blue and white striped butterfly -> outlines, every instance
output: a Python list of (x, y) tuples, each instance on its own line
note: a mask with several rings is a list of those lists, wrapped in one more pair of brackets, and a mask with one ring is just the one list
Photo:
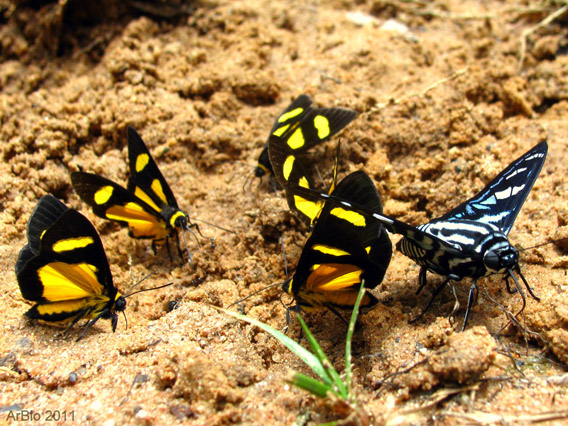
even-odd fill
[(420, 286), (418, 292), (426, 285), (426, 273), (429, 271), (446, 277), (443, 283), (436, 288), (430, 301), (418, 319), (427, 311), (435, 298), (452, 279), (458, 281), (468, 277), (472, 279), (463, 329), (465, 328), (477, 290), (476, 282), (479, 278), (497, 273), (504, 274), (508, 290), (509, 286), (508, 277), (512, 278), (523, 300), (523, 305), (519, 313), (523, 311), (526, 304), (526, 299), (516, 275), (520, 277), (531, 296), (538, 301), (520, 270), (518, 250), (510, 243), (507, 237), (516, 218), (543, 166), (549, 145), (545, 142), (541, 142), (509, 165), (479, 193), (450, 212), (423, 225), (414, 227), (397, 220), (323, 193), (300, 187), (291, 187), (286, 189), (308, 198), (317, 197), (348, 206), (352, 209), (373, 217), (379, 221), (391, 232), (403, 235), (402, 239), (397, 243), (397, 249), (421, 266), (419, 277)]

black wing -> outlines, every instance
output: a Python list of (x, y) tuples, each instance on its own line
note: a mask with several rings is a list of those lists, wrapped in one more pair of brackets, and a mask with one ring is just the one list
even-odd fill
[(128, 127), (127, 132), (130, 169), (130, 174), (127, 189), (146, 201), (145, 197), (139, 193), (142, 192), (154, 202), (159, 208), (159, 210), (163, 210), (165, 206), (169, 206), (179, 210), (177, 202), (169, 186), (142, 139), (133, 127)]
[(544, 164), (548, 148), (547, 141), (540, 143), (514, 161), (495, 178), (481, 191), (469, 200), (444, 215), (436, 220), (470, 220), (495, 225), (507, 235), (511, 228), (521, 208), (533, 186)]

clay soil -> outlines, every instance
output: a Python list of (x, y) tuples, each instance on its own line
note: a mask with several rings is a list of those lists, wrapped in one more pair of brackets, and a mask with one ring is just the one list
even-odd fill
[[(384, 281), (374, 291), (380, 305), (360, 318), (354, 338), (354, 392), (359, 409), (348, 419), (353, 424), (507, 424), (532, 423), (565, 424), (568, 413), (568, 262), (567, 245), (561, 242), (529, 248), (568, 235), (568, 64), (567, 17), (560, 14), (534, 27), (566, 4), (556, 2), (443, 0), (430, 2), (347, 0), (289, 2), (281, 0), (170, 2), (58, 1), (0, 1), (0, 158), (0, 265), (1, 271), (0, 422), (15, 423), (32, 410), (38, 423), (50, 423), (48, 418), (81, 424), (302, 425), (344, 419), (351, 414), (285, 383), (288, 371), (311, 372), (267, 333), (215, 310), (287, 277), (280, 241), (281, 236), (292, 274), (309, 230), (288, 209), (283, 195), (268, 178), (245, 185), (275, 118), (298, 94), (307, 93), (317, 106), (343, 106), (360, 114), (339, 136), (342, 143), (339, 177), (362, 168), (372, 176), (383, 199), (386, 213), (416, 226), (437, 217), (476, 193), (514, 159), (544, 139), (550, 144), (547, 161), (513, 228), (509, 239), (522, 250), (521, 269), (541, 302), (530, 298), (517, 326), (508, 319), (522, 307), (520, 294), (509, 294), (501, 276), (479, 280), (479, 296), (466, 331), (460, 332), (470, 281), (449, 285), (421, 321), (408, 323), (419, 314), (442, 278), (429, 274), (429, 286), (417, 296), (419, 267), (396, 251)], [(146, 288), (172, 282), (171, 287), (132, 296), (114, 334), (108, 321), (99, 321), (79, 343), (80, 326), (62, 338), (61, 328), (30, 321), (23, 316), (31, 304), (22, 298), (14, 272), (15, 259), (26, 241), (26, 221), (40, 197), (49, 192), (89, 217), (100, 233), (117, 287), (123, 292), (151, 272)], [(159, 248), (155, 256), (148, 241), (132, 240), (125, 229), (94, 216), (71, 188), (69, 172), (83, 169), (125, 184), (128, 172), (125, 127), (134, 126), (147, 143), (182, 206), (192, 217), (233, 230), (234, 234), (200, 223), (203, 236), (187, 242), (194, 256), (193, 268)], [(333, 364), (342, 372), (346, 327), (334, 314), (324, 311), (303, 315)], [(286, 326), (286, 309), (277, 286), (233, 307), (280, 330)], [(329, 181), (337, 138), (313, 149), (306, 160), (319, 170), (321, 185)], [(300, 328), (293, 318), (287, 333), (296, 339)], [(532, 28), (523, 53), (522, 34)]]

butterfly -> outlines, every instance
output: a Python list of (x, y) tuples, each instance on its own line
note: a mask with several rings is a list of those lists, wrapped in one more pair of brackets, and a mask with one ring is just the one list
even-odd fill
[[(304, 246), (293, 278), (283, 284), (283, 290), (294, 297), (297, 309), (308, 311), (324, 307), (330, 310), (342, 319), (336, 309), (353, 309), (362, 280), (366, 289), (372, 289), (382, 282), (392, 255), (392, 246), (388, 234), (381, 224), (353, 210), (329, 203), (325, 203)], [(382, 211), (382, 204), (375, 186), (364, 172), (355, 172), (344, 178), (332, 192), (333, 196), (352, 201), (374, 211)], [(371, 294), (366, 292), (361, 302), (361, 308), (371, 308), (379, 301)]]
[[(354, 210), (318, 201), (314, 202), (293, 194), (293, 185), (288, 170), (295, 168), (302, 172), (303, 167), (294, 154), (278, 137), (274, 136), (269, 139), (269, 155), (278, 181), (286, 190), (290, 207), (302, 212), (312, 220), (313, 229), (304, 246), (293, 278), (283, 283), (283, 290), (294, 297), (297, 309), (308, 311), (324, 307), (330, 310), (342, 318), (336, 309), (352, 309), (354, 305), (360, 285), (364, 279), (366, 289), (373, 289), (382, 281), (392, 256), (392, 246), (388, 234), (379, 222), (367, 218)], [(338, 143), (332, 184), (329, 192), (335, 197), (348, 200), (364, 206), (369, 210), (382, 212), (382, 203), (375, 187), (369, 177), (362, 172), (356, 172), (347, 176), (336, 186), (336, 180), (340, 148)], [(370, 308), (379, 301), (367, 291), (361, 303), (361, 307)], [(305, 182), (301, 179), (294, 184), (304, 186)]]
[(28, 242), (20, 252), (15, 267), (18, 282), (23, 298), (37, 303), (25, 315), (29, 318), (53, 323), (70, 324), (65, 333), (69, 331), (73, 325), (84, 318), (89, 320), (78, 340), (101, 318), (110, 319), (113, 331), (117, 328), (118, 318), (117, 313), (126, 309), (126, 300), (114, 285), (108, 262), (100, 239), (94, 227), (83, 215), (67, 206), (51, 195), (45, 195), (39, 201), (28, 221), (27, 234)]
[(539, 299), (533, 292), (519, 268), (519, 251), (508, 241), (508, 235), (519, 212), (542, 168), (547, 154), (548, 146), (546, 141), (540, 143), (514, 161), (477, 194), (446, 214), (418, 227), (414, 227), (345, 199), (299, 186), (289, 189), (299, 196), (309, 199), (319, 198), (375, 218), (389, 231), (404, 236), (397, 244), (397, 249), (420, 265), (419, 282), (419, 292), (427, 283), (426, 275), (428, 271), (447, 278), (434, 291), (431, 300), (417, 319), (427, 311), (435, 298), (451, 280), (459, 281), (465, 278), (472, 278), (468, 299), (468, 303), (462, 329), (466, 327), (470, 311), (477, 293), (477, 279), (493, 274), (504, 274), (507, 288), (510, 289), (508, 279), (512, 279), (523, 300), (522, 308), (517, 315), (523, 311), (526, 305), (526, 298), (517, 278), (519, 276), (531, 296), (538, 301)]
[(312, 100), (306, 95), (302, 94), (289, 105), (276, 120), (270, 132), (269, 136), (259, 157), (257, 165), (254, 171), (255, 176), (261, 178), (265, 175), (274, 173), (269, 157), (268, 148), (271, 136), (277, 136), (289, 149), (297, 154), (302, 153), (321, 142), (325, 141), (348, 125), (357, 115), (356, 111), (340, 108), (311, 108)]
[[(196, 224), (191, 224), (188, 215), (179, 208), (176, 200), (168, 184), (156, 164), (144, 142), (134, 128), (128, 126), (127, 133), (130, 170), (130, 175), (126, 189), (112, 181), (98, 175), (82, 172), (72, 172), (71, 178), (74, 189), (84, 201), (92, 207), (94, 213), (103, 218), (117, 221), (127, 225), (129, 229), (129, 235), (134, 238), (151, 239), (154, 252), (157, 246), (165, 243), (169, 253), (169, 239), (175, 235), (179, 255), (183, 258), (179, 243), (179, 233), (197, 226)], [(188, 259), (192, 262), (192, 255), (188, 252)]]

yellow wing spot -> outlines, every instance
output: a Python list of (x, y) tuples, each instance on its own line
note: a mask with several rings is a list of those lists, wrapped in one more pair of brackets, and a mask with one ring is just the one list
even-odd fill
[(79, 248), (83, 248), (89, 245), (94, 243), (93, 237), (79, 237), (77, 238), (72, 238), (60, 240), (53, 244), (52, 248), (55, 252), (59, 253), (74, 250)]
[(281, 137), (287, 130), (290, 126), (290, 124), (288, 124), (277, 129), (273, 132), (273, 136), (274, 135), (278, 137)]
[(149, 155), (145, 153), (139, 155), (136, 159), (136, 163), (135, 168), (137, 173), (140, 173), (145, 168), (149, 161)]
[(42, 297), (48, 301), (53, 302), (80, 299), (102, 294), (104, 288), (95, 275), (96, 267), (87, 263), (70, 264), (63, 262), (53, 262), (39, 268), (37, 272), (39, 279), (43, 286), (43, 290)]
[(312, 249), (321, 252), (321, 253), (330, 255), (335, 256), (349, 256), (350, 254), (349, 252), (333, 247), (321, 244), (316, 244), (312, 246)]
[(167, 205), (167, 201), (163, 191), (162, 185), (158, 179), (154, 179), (151, 184), (151, 188), (158, 197)]
[(302, 108), (297, 108), (281, 115), (278, 119), (278, 122), (281, 123), (287, 121), (292, 118), (296, 117), (303, 113), (304, 109)]
[(175, 223), (178, 217), (183, 217), (187, 216), (181, 211), (177, 211), (170, 219), (170, 226), (173, 228), (175, 228)]
[(362, 227), (366, 227), (366, 221), (364, 216), (356, 212), (338, 207), (331, 209), (330, 214), (338, 218), (346, 221), (350, 223), (355, 226)]
[(366, 250), (367, 254), (369, 254), (371, 250), (371, 246), (367, 246), (369, 247), (365, 247), (365, 252)]
[(300, 148), (304, 145), (305, 141), (303, 133), (301, 127), (298, 127), (290, 137), (287, 141), (287, 143), (291, 149), (295, 150)]
[(330, 135), (330, 131), (329, 122), (327, 118), (321, 115), (317, 115), (314, 119), (314, 125), (316, 128), (318, 132), (318, 138), (323, 139)]
[(105, 204), (111, 197), (113, 193), (114, 190), (112, 186), (108, 185), (99, 189), (94, 195), (94, 200), (96, 204), (101, 205)]
[(283, 165), (283, 174), (286, 181), (288, 181), (289, 178), (292, 171), (295, 160), (295, 156), (289, 155), (286, 159)]
[(306, 177), (304, 176), (302, 176), (298, 182), (299, 186), (306, 188), (310, 188), (309, 185), (309, 183)]
[(294, 202), (295, 206), (299, 211), (312, 220), (317, 217), (321, 209), (321, 204), (316, 202), (310, 201), (297, 195), (294, 195)]

